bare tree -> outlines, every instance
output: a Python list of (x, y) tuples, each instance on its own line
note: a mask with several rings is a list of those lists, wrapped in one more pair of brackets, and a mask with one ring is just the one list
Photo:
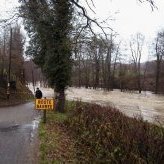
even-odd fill
[(164, 54), (164, 32), (162, 31), (158, 33), (156, 38), (155, 41), (155, 48), (156, 64), (156, 71), (155, 76), (156, 74), (155, 79), (155, 93), (157, 94), (159, 91), (159, 81), (160, 79), (161, 65)]
[(113, 54), (115, 54), (113, 64), (112, 79), (111, 77), (112, 80), (111, 85), (112, 90), (114, 87), (115, 78), (115, 74), (117, 63), (117, 61), (119, 57), (120, 51), (120, 46), (121, 42), (119, 42), (119, 43), (116, 47), (115, 53)]
[(138, 33), (137, 34), (135, 38), (133, 38), (133, 39), (130, 43), (130, 47), (133, 63), (134, 65), (134, 69), (136, 74), (137, 83), (139, 92), (140, 94), (142, 90), (141, 81), (141, 58), (143, 49), (144, 41), (144, 36), (142, 34)]

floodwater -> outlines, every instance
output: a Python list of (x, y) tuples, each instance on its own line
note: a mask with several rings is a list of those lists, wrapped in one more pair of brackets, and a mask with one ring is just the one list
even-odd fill
[(129, 116), (135, 117), (136, 116), (141, 116), (146, 120), (153, 122), (164, 124), (164, 96), (152, 94), (151, 92), (142, 92), (142, 94), (138, 94), (137, 92), (133, 93), (125, 92), (120, 92), (119, 90), (109, 91), (109, 92), (98, 89), (97, 90), (81, 88), (68, 88), (67, 92), (66, 90), (67, 98), (70, 100), (80, 100), (80, 101), (96, 103), (102, 105), (109, 105), (115, 107), (121, 111), (122, 112)]
[[(95, 89), (77, 88), (71, 87), (66, 90), (66, 98), (69, 100), (79, 100), (79, 101), (95, 103), (102, 105), (109, 105), (115, 107), (121, 111), (122, 112), (131, 117), (135, 117), (142, 116), (144, 120), (151, 121), (149, 122), (159, 123), (163, 125), (164, 125), (164, 96), (162, 95), (156, 95), (148, 91), (144, 92), (140, 94), (136, 92), (133, 93), (129, 92), (120, 92), (119, 90), (109, 91), (105, 91), (101, 89), (99, 89), (93, 90)], [(40, 88), (43, 92), (43, 96), (48, 97), (53, 97), (54, 95), (53, 90), (49, 88)]]

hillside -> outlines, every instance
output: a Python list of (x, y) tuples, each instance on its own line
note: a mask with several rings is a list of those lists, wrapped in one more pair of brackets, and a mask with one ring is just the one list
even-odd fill
[(14, 105), (20, 104), (28, 101), (33, 98), (33, 96), (32, 92), (28, 89), (29, 88), (24, 85), (26, 84), (23, 84), (19, 81), (17, 81), (16, 85), (16, 89), (11, 89), (11, 92), (9, 100), (7, 99), (6, 88), (2, 87), (0, 87), (0, 107)]

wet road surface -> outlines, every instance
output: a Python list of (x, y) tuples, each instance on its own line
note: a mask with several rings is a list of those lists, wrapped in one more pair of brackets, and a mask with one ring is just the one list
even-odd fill
[(0, 164), (37, 164), (38, 143), (37, 136), (37, 131), (40, 118), (40, 114), (39, 112), (34, 110), (34, 102), (30, 102), (25, 104), (11, 107), (0, 108)]

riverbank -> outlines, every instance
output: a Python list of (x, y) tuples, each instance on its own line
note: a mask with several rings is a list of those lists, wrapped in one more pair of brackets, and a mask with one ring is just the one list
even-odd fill
[[(144, 120), (148, 120), (150, 122), (156, 123), (158, 124), (159, 122), (164, 125), (164, 96), (159, 94), (154, 94), (148, 91), (144, 92), (140, 94), (135, 92), (128, 93), (130, 92), (120, 92), (120, 90), (106, 91), (105, 91), (101, 89), (90, 89), (82, 88), (68, 87), (66, 91), (66, 99), (70, 101), (74, 100), (75, 101), (79, 101), (91, 103), (95, 103), (104, 106), (111, 106), (116, 108), (128, 116), (133, 117), (140, 115), (142, 116)], [(44, 88), (40, 87), (40, 88), (43, 93), (43, 97), (51, 98), (54, 97), (54, 90), (50, 88)], [(29, 87), (33, 92), (33, 88), (32, 85), (29, 85)]]
[(66, 127), (64, 122), (66, 121), (68, 116), (67, 113), (63, 114), (51, 112), (48, 112), (47, 117), (47, 123), (45, 124), (41, 122), (39, 128), (39, 141), (40, 145), (39, 152), (39, 163), (78, 163), (76, 162), (75, 153), (76, 149), (75, 148), (75, 140), (74, 140)]
[(39, 132), (40, 140), (40, 159), (41, 163), (67, 163), (71, 162), (78, 163), (147, 163), (164, 163), (164, 130), (162, 127), (149, 123), (145, 121), (140, 117), (136, 118), (131, 118), (126, 116), (117, 110), (111, 107), (103, 107), (98, 105), (92, 104), (69, 102), (66, 107), (66, 113), (62, 114), (53, 112), (49, 112), (47, 122), (46, 124), (40, 124)]

